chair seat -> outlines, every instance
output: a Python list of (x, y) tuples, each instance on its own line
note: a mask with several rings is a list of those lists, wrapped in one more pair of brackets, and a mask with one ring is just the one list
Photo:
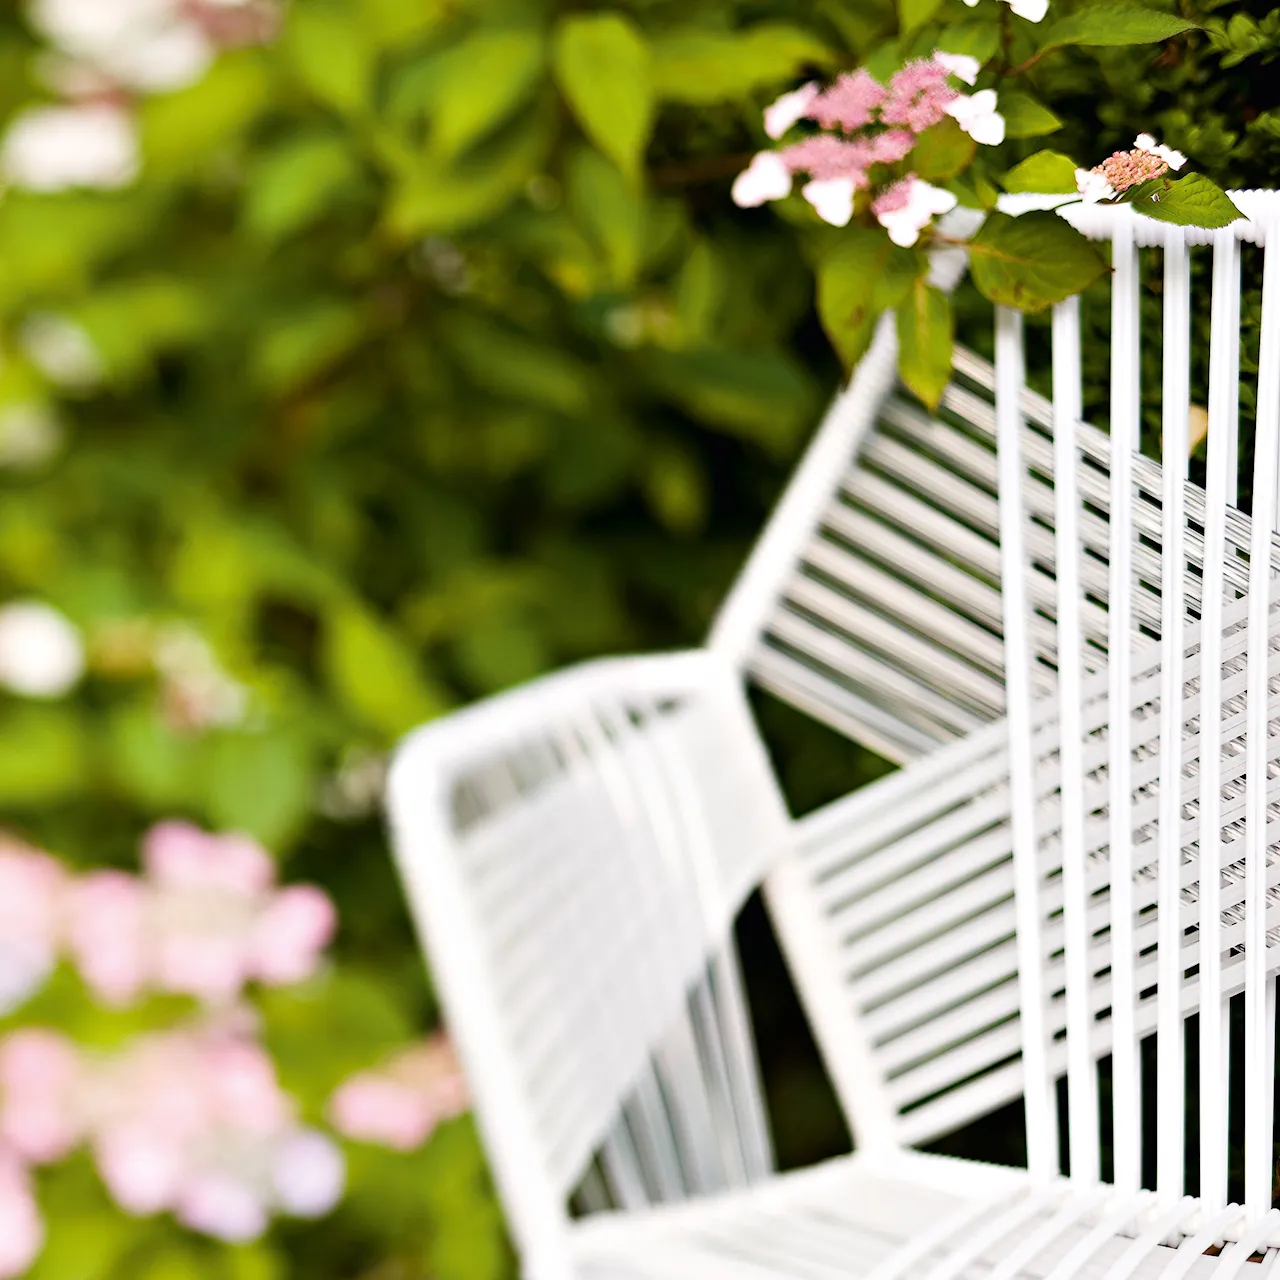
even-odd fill
[[(1228, 1245), (1218, 1254), (1205, 1254), (1206, 1243), (1190, 1238), (1184, 1250), (1160, 1243), (1160, 1232), (1169, 1232), (1148, 1192), (1123, 1204), (1112, 1187), (1081, 1188), (1062, 1180), (1049, 1187), (1032, 1188), (1025, 1171), (903, 1150), (889, 1155), (843, 1157), (731, 1194), (640, 1212), (595, 1215), (574, 1227), (575, 1260), (582, 1280), (825, 1280), (915, 1280), (946, 1277), (961, 1280), (1157, 1280), (1158, 1276), (1280, 1278), (1277, 1250), (1268, 1250), (1261, 1262), (1245, 1262), (1244, 1247), (1256, 1258), (1255, 1245)], [(1198, 1220), (1195, 1202), (1187, 1199), (1174, 1212), (1184, 1225)]]

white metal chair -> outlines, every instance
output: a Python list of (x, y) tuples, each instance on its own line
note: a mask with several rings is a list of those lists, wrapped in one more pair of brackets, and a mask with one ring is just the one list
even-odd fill
[[(1079, 308), (1066, 302), (1053, 315), (1053, 403), (1025, 391), (1020, 319), (998, 314), (996, 369), (964, 351), (937, 418), (893, 394), (893, 333), (886, 325), (820, 434), (722, 614), (706, 656), (607, 664), (554, 678), (419, 732), (397, 761), (391, 797), (399, 858), (475, 1088), (482, 1126), (530, 1275), (713, 1276), (1233, 1276), (1258, 1253), (1260, 1277), (1276, 1264), (1280, 1216), (1269, 1213), (1274, 1074), (1273, 843), (1268, 836), (1276, 695), (1271, 588), (1249, 595), (1250, 565), (1280, 556), (1275, 537), (1280, 416), (1280, 254), (1266, 254), (1252, 520), (1236, 510), (1241, 244), (1263, 244), (1280, 211), (1270, 194), (1241, 194), (1248, 221), (1219, 234), (1180, 231), (1110, 208), (1069, 212), (1085, 234), (1113, 240), (1111, 438), (1080, 422)], [(767, 1147), (726, 928), (744, 892), (765, 872), (769, 908), (860, 1150), (855, 1157), (766, 1182)], [(735, 682), (740, 672), (908, 767), (789, 828)], [(1138, 254), (1156, 249), (1164, 256), (1163, 469), (1138, 454)], [(1213, 255), (1208, 479), (1204, 491), (1186, 481), (1191, 252), (1209, 240)], [(907, 1150), (1021, 1095), (1027, 1100), (1028, 1171), (919, 1156)], [(1186, 1162), (1185, 1018), (1198, 1012), (1199, 1136)], [(1201, 767), (1201, 704), (1220, 708), (1221, 737)], [(570, 1224), (563, 1200), (578, 1183), (580, 1203), (626, 1209)], [(1142, 1099), (1139, 1044), (1155, 1034), (1155, 1096)], [(1156, 1125), (1158, 1158), (1143, 1190), (1140, 1129)], [(1227, 1145), (1244, 1134), (1244, 1179), (1228, 1177)], [(571, 899), (545, 887), (540, 857), (578, 891)], [(1059, 1129), (1065, 1129), (1071, 1178), (1060, 1177)], [(1202, 843), (1220, 872), (1200, 885)], [(707, 1161), (726, 1144), (753, 1159)], [(1244, 1043), (1228, 1042), (1234, 999)], [(698, 1048), (673, 1059), (666, 1036)], [(598, 1005), (577, 990), (589, 970)]]

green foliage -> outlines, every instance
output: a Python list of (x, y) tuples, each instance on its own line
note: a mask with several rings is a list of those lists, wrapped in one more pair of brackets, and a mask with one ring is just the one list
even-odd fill
[(1243, 216), (1227, 195), (1201, 174), (1193, 173), (1177, 180), (1159, 179), (1145, 186), (1132, 202), (1134, 208), (1144, 215), (1174, 224), (1216, 228), (1229, 225)]
[(906, 299), (897, 308), (897, 327), (901, 376), (908, 388), (930, 408), (936, 408), (943, 391), (950, 380), (953, 343), (953, 318), (950, 300), (946, 293), (916, 278)]
[(999, 304), (1033, 312), (1041, 310), (1085, 289), (1107, 269), (1107, 264), (1089, 241), (1052, 212), (1030, 212), (1017, 217), (993, 212), (970, 244), (974, 282), (987, 298)]
[(1197, 24), (1178, 15), (1166, 13), (1132, 0), (1102, 0), (1080, 8), (1057, 21), (1050, 21), (1039, 42), (1039, 49), (1046, 51), (1069, 45), (1121, 46), (1159, 42), (1192, 29)]
[(1009, 192), (1060, 193), (1074, 192), (1077, 188), (1074, 176), (1075, 164), (1070, 158), (1052, 150), (1043, 150), (1026, 158), (1003, 176), (1002, 185)]
[(650, 51), (642, 35), (629, 20), (615, 13), (569, 16), (559, 24), (555, 39), (555, 71), (561, 88), (588, 136), (632, 179), (636, 179), (652, 125), (654, 106), (654, 91)]

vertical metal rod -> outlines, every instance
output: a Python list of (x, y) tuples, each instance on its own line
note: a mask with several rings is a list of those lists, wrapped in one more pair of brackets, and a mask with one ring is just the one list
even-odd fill
[(1165, 237), (1162, 394), (1162, 518), (1161, 631), (1162, 635), (1158, 896), (1157, 1097), (1158, 1101), (1157, 1187), (1170, 1204), (1181, 1196), (1184, 1180), (1185, 1138), (1185, 1026), (1179, 1000), (1183, 976), (1180, 878), (1182, 863), (1182, 758), (1184, 735), (1186, 522), (1185, 483), (1188, 474), (1190, 371), (1190, 256), (1183, 230), (1170, 226)]
[(1022, 494), (1025, 471), (1021, 456), (1022, 416), (1019, 401), (1025, 381), (1021, 315), (1006, 308), (996, 308), (996, 400), (1000, 542), (1011, 809), (1010, 819), (1014, 853), (1015, 901), (1028, 1164), (1030, 1176), (1043, 1184), (1058, 1173), (1057, 1133), (1052, 1082), (1048, 1073), (1040, 889), (1034, 795), (1035, 773), (1032, 746), (1029, 617), (1025, 578), (1026, 564)]
[(1209, 411), (1200, 666), (1199, 908), (1201, 1197), (1209, 1213), (1226, 1204), (1228, 1120), (1226, 1103), (1229, 1075), (1226, 1007), (1222, 992), (1221, 945), (1221, 878), (1222, 858), (1221, 727), (1223, 627), (1226, 509), (1237, 488), (1232, 471), (1238, 445), (1239, 243), (1230, 227), (1215, 234), (1211, 315)]
[(1245, 879), (1245, 1201), (1250, 1218), (1259, 1218), (1271, 1208), (1273, 1177), (1273, 1110), (1272, 1051), (1274, 1043), (1275, 985), (1267, 970), (1268, 759), (1270, 742), (1268, 665), (1270, 660), (1271, 546), (1277, 513), (1277, 473), (1280, 468), (1280, 244), (1280, 219), (1271, 218), (1266, 229), (1257, 402), (1247, 636), (1246, 836)]
[(1140, 351), (1138, 327), (1138, 255), (1130, 209), (1118, 210), (1113, 236), (1110, 449), (1108, 621), (1108, 786), (1111, 917), (1111, 975), (1114, 1034), (1113, 1067), (1117, 1090), (1131, 1103), (1129, 1112), (1116, 1107), (1117, 1183), (1136, 1191), (1140, 1177), (1140, 1156), (1134, 1124), (1140, 1121), (1137, 1046), (1134, 1024), (1136, 1001), (1133, 938), (1133, 827), (1132, 624), (1134, 561), (1134, 456), (1140, 447)]

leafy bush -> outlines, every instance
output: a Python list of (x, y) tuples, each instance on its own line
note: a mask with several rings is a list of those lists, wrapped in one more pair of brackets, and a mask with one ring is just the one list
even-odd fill
[[(281, 881), (322, 884), (340, 917), (329, 959), (300, 983), (251, 986), (249, 1040), (269, 1048), (280, 1087), (307, 1126), (329, 1126), (343, 1080), (376, 1081), (358, 1107), (420, 1088), (424, 1050), (405, 1049), (438, 1021), (388, 862), (376, 809), (382, 761), (401, 731), (456, 704), (589, 654), (696, 643), (842, 368), (822, 329), (814, 284), (851, 243), (801, 205), (743, 212), (730, 202), (730, 182), (762, 144), (760, 108), (803, 79), (866, 64), (885, 75), (943, 30), (1010, 43), (1020, 88), (1002, 100), (1010, 135), (993, 180), (1046, 145), (1088, 166), (1149, 129), (1223, 186), (1266, 185), (1280, 155), (1280, 110), (1271, 60), (1280, 46), (1280, 13), (1233, 3), (1054, 5), (1041, 31), (1085, 35), (1043, 51), (995, 0), (713, 0), (568, 5), (546, 0), (296, 0), (288, 6), (198, 0), (182, 8), (187, 61), (59, 40), (51, 2), (0, 17), (0, 118), (8, 119), (0, 232), (0, 601), (52, 605), (66, 660), (32, 671), (30, 634), (50, 636), (47, 610), (0, 634), (0, 813), (12, 835), (57, 855), (60, 877), (134, 868), (142, 835), (166, 818), (249, 835), (277, 855)], [(45, 1280), (486, 1277), (510, 1274), (511, 1262), (470, 1121), (452, 1118), (425, 1145), (373, 1120), (345, 1150), (347, 1197), (330, 1218), (280, 1222), (255, 1243), (222, 1246), (162, 1215), (125, 1216), (84, 1150), (37, 1169), (34, 1192), (49, 1238), (32, 1274)], [(96, 998), (73, 954), (6, 1013), (0, 1033), (49, 1026), (104, 1062), (151, 1037), (195, 1035), (201, 1003), (178, 985), (117, 1008)], [(799, 806), (875, 763), (809, 740), (783, 716), (783, 763)], [(985, 304), (965, 285), (955, 299), (959, 335), (983, 346)], [(1120, 21), (1142, 25), (1152, 44), (1092, 46)], [(1105, 364), (1105, 319), (1087, 311), (1089, 367)], [(74, 117), (29, 112), (64, 98), (78, 103)]]

